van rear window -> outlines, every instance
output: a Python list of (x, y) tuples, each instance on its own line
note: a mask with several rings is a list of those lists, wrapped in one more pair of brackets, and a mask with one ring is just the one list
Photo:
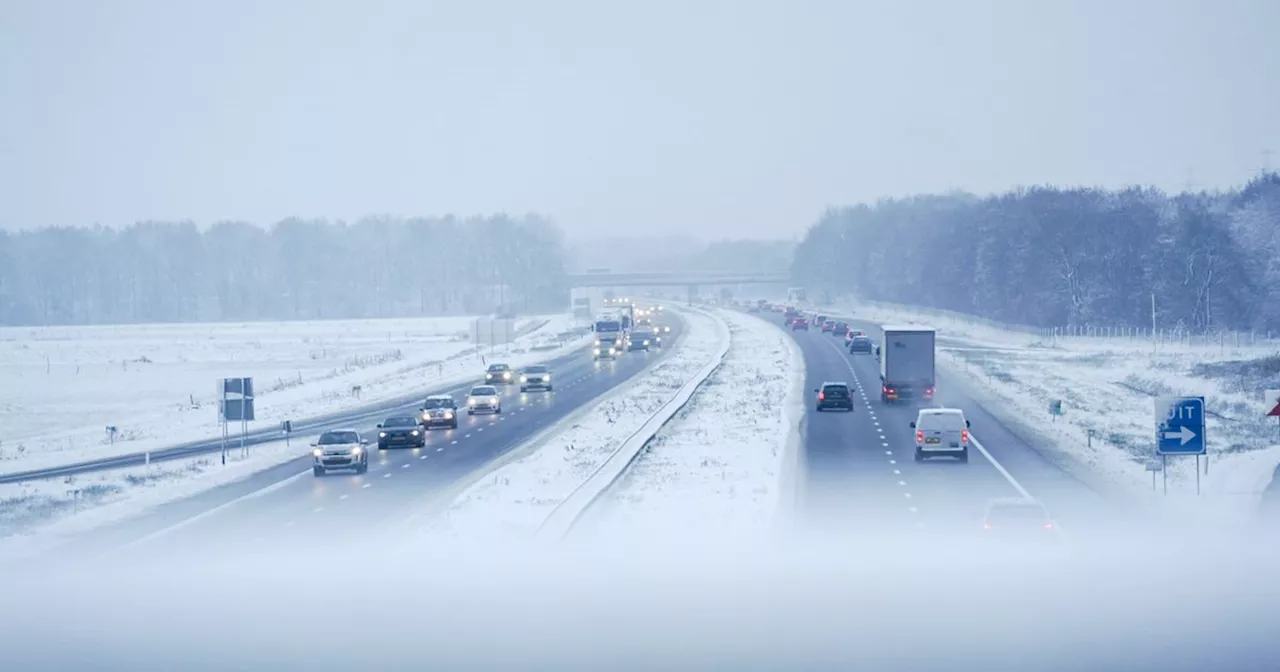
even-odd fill
[(844, 397), (848, 395), (848, 391), (846, 387), (840, 386), (828, 386), (824, 387), (824, 391), (827, 396), (834, 397)]

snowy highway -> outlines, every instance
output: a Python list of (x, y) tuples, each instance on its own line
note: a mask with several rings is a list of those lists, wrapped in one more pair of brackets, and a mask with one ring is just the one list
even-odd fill
[[(947, 459), (918, 463), (913, 460), (914, 438), (910, 423), (917, 418), (914, 405), (885, 405), (879, 400), (879, 371), (877, 359), (871, 354), (850, 354), (843, 346), (843, 339), (817, 330), (794, 333), (806, 359), (808, 403), (802, 430), (804, 484), (799, 505), (802, 522), (824, 533), (894, 532), (916, 530), (979, 533), (985, 504), (994, 497), (1032, 496), (1044, 502), (1063, 529), (1074, 535), (1078, 522), (1106, 520), (1106, 502), (1086, 485), (1044, 457), (985, 410), (945, 373), (940, 373), (936, 405), (961, 408), (972, 424), (973, 449), (968, 465)], [(814, 411), (813, 392), (825, 381), (848, 381), (854, 393), (855, 412)], [(863, 329), (878, 343), (881, 337), (879, 325), (849, 319), (855, 329)]]
[[(128, 554), (180, 548), (185, 553), (232, 548), (280, 548), (310, 540), (344, 540), (353, 544), (395, 533), (410, 517), (449, 500), (457, 485), (465, 484), (512, 450), (610, 389), (622, 384), (680, 346), (683, 323), (671, 316), (670, 347), (658, 351), (629, 353), (613, 361), (593, 361), (586, 349), (550, 362), (556, 384), (555, 391), (521, 393), (515, 384), (503, 390), (503, 414), (462, 416), (458, 428), (428, 431), (426, 448), (378, 450), (371, 445), (369, 471), (364, 476), (340, 471), (320, 478), (312, 477), (308, 438), (297, 441), (299, 458), (256, 475), (247, 480), (160, 507), (146, 515), (87, 534), (58, 550), (61, 557), (77, 557), (73, 549), (91, 553), (122, 548)], [(363, 416), (351, 425), (375, 440), (377, 419)], [(471, 388), (471, 383), (447, 391), (459, 399)], [(386, 412), (386, 416), (416, 411), (416, 405)]]

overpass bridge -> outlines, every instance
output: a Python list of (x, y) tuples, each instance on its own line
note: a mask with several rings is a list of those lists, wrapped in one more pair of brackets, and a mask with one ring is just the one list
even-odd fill
[(662, 286), (683, 286), (692, 288), (709, 285), (745, 285), (750, 284), (789, 285), (791, 281), (789, 272), (768, 271), (752, 272), (690, 271), (686, 272), (645, 272), (623, 273), (599, 272), (570, 274), (566, 276), (567, 285), (571, 288), (657, 287)]

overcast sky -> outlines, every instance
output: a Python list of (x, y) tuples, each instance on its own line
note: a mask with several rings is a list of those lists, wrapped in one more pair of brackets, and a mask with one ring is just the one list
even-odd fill
[(1231, 186), (1256, 174), (1269, 147), (1272, 167), (1280, 167), (1280, 2), (1265, 0), (882, 1), (484, 1), (124, 1), (0, 0), (0, 227), (129, 223), (141, 219), (244, 220), (267, 224), (289, 215), (355, 219), (365, 214), (545, 213), (572, 235), (645, 231), (719, 237), (793, 237), (830, 205), (956, 188), (988, 193), (1021, 184), (1108, 185)]

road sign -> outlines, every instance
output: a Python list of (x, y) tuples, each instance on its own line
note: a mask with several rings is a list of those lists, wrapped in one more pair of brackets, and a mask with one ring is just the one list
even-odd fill
[(1266, 415), (1269, 416), (1280, 416), (1280, 390), (1265, 390), (1265, 400), (1268, 411)]
[(1049, 411), (1051, 415), (1058, 416), (1063, 415), (1063, 404), (1061, 400), (1054, 400), (1050, 402), (1049, 407)]
[(1154, 405), (1157, 441), (1158, 445), (1157, 453), (1161, 455), (1206, 455), (1204, 397), (1163, 397), (1156, 399)]

